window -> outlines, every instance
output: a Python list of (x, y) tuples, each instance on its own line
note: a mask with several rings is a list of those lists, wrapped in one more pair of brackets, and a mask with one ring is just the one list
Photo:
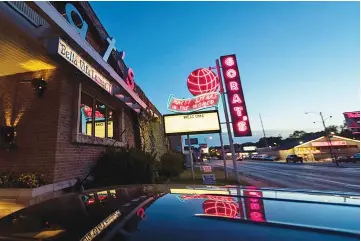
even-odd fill
[(108, 127), (108, 136), (106, 137), (111, 138), (113, 139), (115, 135), (115, 130), (114, 121), (116, 118), (116, 114), (114, 110), (108, 107), (107, 113), (108, 112), (107, 116), (108, 118), (107, 117)]
[(106, 128), (105, 129), (106, 119), (106, 105), (101, 102), (97, 100), (96, 99), (95, 112), (95, 135), (96, 137), (105, 138)]
[(101, 138), (109, 138), (116, 139), (116, 129), (118, 121), (118, 118), (114, 109), (108, 106), (104, 103), (83, 92), (81, 94), (80, 118), (79, 127), (79, 133), (86, 135), (93, 136)]
[(93, 117), (94, 115), (92, 105), (93, 107), (93, 98), (85, 93), (83, 91), (81, 94), (80, 117), (79, 133), (86, 135), (92, 135), (92, 129)]

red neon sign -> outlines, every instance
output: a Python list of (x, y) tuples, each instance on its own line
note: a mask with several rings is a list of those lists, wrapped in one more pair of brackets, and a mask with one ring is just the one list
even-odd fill
[(168, 109), (171, 111), (181, 113), (187, 113), (199, 110), (218, 106), (219, 101), (220, 97), (219, 93), (215, 92), (211, 92), (213, 93), (208, 93), (200, 95), (197, 96), (192, 98), (186, 99), (181, 99), (175, 98), (172, 94), (169, 98), (168, 105)]
[(221, 63), (225, 85), (228, 97), (228, 101), (234, 134), (235, 137), (252, 136), (246, 105), (242, 88), (240, 76), (235, 54), (226, 56), (221, 56)]
[(245, 202), (246, 216), (248, 220), (250, 220), (260, 222), (266, 222), (266, 219), (264, 207), (262, 197), (262, 192), (253, 190), (246, 190), (242, 192), (245, 194), (243, 195), (248, 197), (249, 198), (245, 198)]

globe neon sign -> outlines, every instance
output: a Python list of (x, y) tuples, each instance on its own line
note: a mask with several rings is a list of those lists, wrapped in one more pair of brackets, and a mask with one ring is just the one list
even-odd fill
[(200, 110), (214, 107), (218, 107), (220, 95), (217, 91), (219, 87), (219, 82), (218, 77), (213, 71), (208, 68), (200, 68), (193, 71), (188, 77), (187, 82), (187, 86), (189, 91), (194, 97), (186, 99), (182, 98), (177, 98), (172, 95), (169, 96), (168, 103), (168, 110), (173, 112), (182, 113), (188, 113)]

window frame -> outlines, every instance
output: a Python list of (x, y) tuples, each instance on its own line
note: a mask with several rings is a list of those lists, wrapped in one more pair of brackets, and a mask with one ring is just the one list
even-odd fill
[[(78, 116), (77, 126), (76, 131), (77, 129), (77, 134), (85, 135), (93, 138), (108, 139), (120, 142), (123, 142), (123, 137), (118, 136), (119, 133), (118, 128), (122, 129), (124, 128), (123, 121), (123, 113), (124, 111), (122, 107), (121, 110), (121, 115), (120, 117), (116, 107), (115, 109), (113, 105), (108, 104), (108, 102), (103, 100), (102, 98), (90, 93), (89, 91), (85, 90), (80, 87), (79, 94), (79, 99), (78, 103), (79, 103), (77, 110)], [(81, 122), (81, 114), (79, 106), (82, 104), (82, 95), (83, 93), (87, 95), (92, 98), (92, 117), (93, 115), (92, 122), (92, 130), (91, 135), (88, 135), (83, 133), (79, 131), (79, 127)], [(95, 134), (95, 119), (96, 103), (99, 102), (105, 105), (105, 130), (104, 137), (96, 137)], [(108, 113), (109, 109), (113, 110), (116, 113), (113, 117), (113, 137), (111, 138), (108, 137)], [(122, 125), (118, 127), (119, 123), (120, 124)]]

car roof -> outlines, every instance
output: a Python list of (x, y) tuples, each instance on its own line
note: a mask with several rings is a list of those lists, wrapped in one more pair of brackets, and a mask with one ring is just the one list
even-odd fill
[[(83, 194), (68, 194), (21, 210), (0, 220), (0, 236), (11, 236), (33, 232), (37, 233), (52, 230), (58, 231), (64, 230), (61, 234), (49, 237), (49, 240), (90, 240), (109, 235), (115, 229), (116, 235), (125, 236), (127, 240), (194, 240), (199, 238), (213, 240), (231, 240), (242, 237), (246, 240), (284, 240), (283, 236), (290, 240), (356, 240), (360, 233), (359, 206), (359, 195), (354, 193), (338, 193), (303, 190), (281, 189), (229, 186), (219, 187), (205, 186), (169, 189), (166, 185), (126, 187), (100, 190)], [(256, 207), (258, 211), (251, 210)]]

